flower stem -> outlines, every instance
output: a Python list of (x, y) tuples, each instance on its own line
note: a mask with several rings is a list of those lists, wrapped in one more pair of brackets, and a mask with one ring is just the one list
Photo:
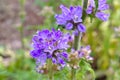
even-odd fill
[(82, 36), (82, 32), (79, 32), (77, 36), (75, 34), (74, 39), (74, 49), (77, 50), (78, 50), (79, 46), (80, 48), (80, 43)]
[[(80, 42), (82, 37), (82, 33), (80, 31), (77, 36), (75, 34), (74, 39), (74, 46), (73, 46), (75, 50), (79, 50), (78, 49), (80, 46)], [(88, 8), (87, 7), (88, 0), (83, 0), (83, 14), (82, 12), (83, 15), (82, 20), (83, 18), (83, 22), (86, 16), (85, 10), (84, 9)], [(76, 69), (75, 69), (71, 67), (71, 80), (76, 80)]]
[(20, 10), (21, 10), (19, 14), (21, 20), (20, 31), (20, 35), (22, 48), (23, 50), (25, 48), (24, 41), (24, 28), (23, 24), (25, 19), (25, 11), (24, 10), (25, 0), (19, 0), (20, 4)]
[(54, 73), (52, 69), (53, 66), (51, 60), (48, 60), (48, 72), (49, 70), (48, 75), (48, 80), (54, 80)]
[(74, 49), (77, 50), (79, 46), (79, 43), (80, 33), (79, 31), (78, 35), (75, 35), (74, 38)]
[[(75, 34), (74, 39), (74, 49), (77, 50), (78, 50), (80, 46), (80, 42), (82, 37), (82, 33), (80, 31), (77, 36)], [(76, 80), (76, 69), (75, 69), (71, 67), (71, 80)]]
[(76, 80), (76, 76), (75, 78), (76, 74), (76, 71), (73, 67), (71, 70), (71, 80)]
[(83, 5), (82, 4), (83, 8), (83, 12), (82, 15), (83, 13), (82, 19), (84, 22), (86, 15), (86, 11), (85, 11), (87, 8), (88, 0), (84, 0), (82, 1)]

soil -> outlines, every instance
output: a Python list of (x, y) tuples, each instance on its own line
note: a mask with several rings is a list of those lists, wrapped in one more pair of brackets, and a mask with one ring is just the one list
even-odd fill
[[(20, 0), (0, 0), (0, 45), (7, 46), (8, 46), (13, 49), (17, 49), (21, 48), (20, 33), (18, 29), (18, 27), (21, 23), (22, 25), (21, 20), (19, 14), (21, 10), (19, 2), (18, 1)], [(22, 24), (25, 26), (23, 26), (25, 30), (24, 31), (24, 37), (28, 36), (29, 34), (29, 36), (33, 34), (33, 31), (27, 30), (27, 26), (28, 27), (31, 25), (38, 25), (43, 23), (43, 17), (38, 15), (37, 13), (40, 11), (40, 8), (33, 4), (34, 2), (34, 0), (26, 0), (26, 2), (24, 8), (26, 10), (24, 10), (26, 14), (24, 23)]]

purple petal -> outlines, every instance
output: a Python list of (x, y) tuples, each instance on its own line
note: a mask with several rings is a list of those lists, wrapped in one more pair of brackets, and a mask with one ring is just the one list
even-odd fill
[(52, 61), (54, 64), (57, 64), (57, 61), (53, 56)]
[(82, 21), (81, 17), (74, 15), (73, 21), (75, 22), (73, 23), (77, 23), (82, 22)]
[(67, 59), (68, 57), (68, 55), (65, 51), (64, 53), (63, 51), (62, 56)]
[(60, 25), (65, 25), (66, 24), (66, 20), (63, 14), (59, 15), (55, 15), (56, 21), (57, 19), (57, 24)]
[(87, 10), (86, 11), (87, 14), (91, 14), (93, 10), (93, 7), (92, 6), (88, 6)]
[(68, 39), (66, 38), (62, 38), (64, 39), (60, 40), (58, 44), (60, 45), (56, 46), (60, 49), (65, 49), (69, 47), (68, 43)]
[(30, 55), (34, 58), (38, 58), (41, 54), (40, 55), (41, 51), (42, 50), (32, 50), (30, 53)]
[(59, 64), (65, 64), (65, 62), (62, 58), (58, 57), (57, 60)]
[(88, 6), (86, 12), (87, 14), (91, 14), (92, 13), (94, 8), (95, 8), (95, 4), (94, 0), (88, 0)]
[(75, 15), (81, 18), (82, 16), (82, 7), (78, 6), (75, 8), (74, 16)]
[(79, 32), (77, 29), (75, 30), (74, 30), (73, 34), (77, 36), (78, 36)]
[(78, 53), (79, 58), (81, 58), (85, 55), (84, 52), (78, 52), (79, 54)]
[(103, 21), (107, 21), (110, 15), (108, 14), (106, 14), (102, 12), (97, 12), (95, 15), (95, 16)]
[(42, 53), (39, 57), (39, 59), (38, 57), (36, 63), (42, 65), (44, 65), (45, 64), (47, 59), (47, 55), (44, 53)]
[(62, 10), (62, 11), (65, 15), (69, 14), (70, 10), (66, 7), (64, 5), (60, 5), (60, 7)]
[(90, 56), (86, 56), (87, 60), (93, 60), (93, 57)]
[(33, 42), (35, 43), (39, 41), (39, 40), (37, 35), (34, 35), (32, 39)]
[(89, 50), (90, 50), (90, 45), (86, 46), (86, 49)]
[(98, 4), (99, 6), (103, 4), (106, 4), (107, 1), (105, 0), (98, 0)]
[(86, 28), (82, 23), (77, 26), (77, 27), (80, 32), (86, 32)]
[(81, 20), (82, 14), (82, 8), (80, 6), (76, 6), (75, 8), (74, 6), (71, 12), (73, 21), (74, 21), (74, 23), (82, 22), (82, 18)]
[(75, 9), (74, 8), (73, 6), (70, 6), (70, 10), (71, 12)]
[(88, 0), (89, 5), (92, 5), (90, 6), (95, 7), (95, 1), (93, 0)]
[(67, 23), (66, 28), (67, 30), (71, 30), (73, 28), (73, 24), (71, 23)]
[(103, 5), (99, 5), (98, 10), (105, 10), (109, 9), (109, 5), (107, 4), (101, 4)]

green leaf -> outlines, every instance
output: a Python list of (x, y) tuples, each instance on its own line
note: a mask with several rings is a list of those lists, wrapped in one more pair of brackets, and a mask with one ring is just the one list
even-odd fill
[(82, 59), (80, 62), (80, 64), (79, 64), (81, 69), (80, 70), (80, 74), (82, 77), (86, 77), (84, 76), (88, 70), (93, 76), (93, 80), (95, 79), (95, 75), (94, 71), (91, 67), (91, 66), (86, 60)]

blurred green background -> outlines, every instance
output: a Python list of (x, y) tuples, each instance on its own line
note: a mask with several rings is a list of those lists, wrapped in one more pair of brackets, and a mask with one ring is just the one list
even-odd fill
[[(59, 7), (60, 4), (64, 4), (68, 7), (71, 5), (81, 5), (81, 0), (0, 0), (0, 80), (47, 80), (45, 77), (35, 72), (35, 60), (34, 60), (30, 57), (29, 52), (31, 48), (31, 39), (38, 29), (40, 30), (43, 29), (51, 29), (52, 27), (56, 28), (58, 26), (55, 24), (55, 20), (54, 15), (60, 13), (61, 13), (61, 11)], [(107, 0), (110, 6), (110, 10), (106, 12), (110, 13), (110, 17), (108, 21), (104, 22), (101, 21), (97, 19), (93, 19), (92, 24), (89, 17), (86, 17), (84, 24), (85, 24), (87, 28), (87, 32), (84, 35), (82, 39), (82, 44), (86, 45), (90, 44), (90, 45), (92, 49), (92, 55), (94, 59), (93, 63), (91, 64), (93, 69), (95, 70), (96, 78), (96, 80), (120, 80), (120, 0)], [(56, 76), (55, 80), (66, 80), (66, 78), (61, 79), (58, 77), (65, 77), (64, 75), (67, 71), (62, 70), (64, 71), (61, 71), (54, 76)], [(84, 80), (91, 80), (90, 75), (86, 75), (86, 79)]]

